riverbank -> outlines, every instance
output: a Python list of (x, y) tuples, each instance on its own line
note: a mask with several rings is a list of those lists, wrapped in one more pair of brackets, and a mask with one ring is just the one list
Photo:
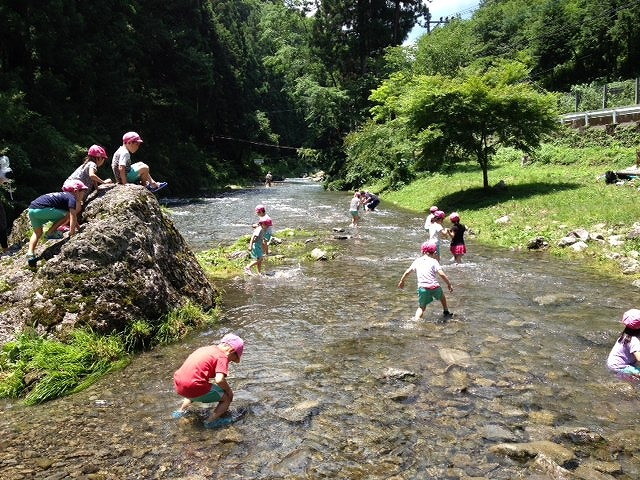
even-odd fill
[[(382, 192), (382, 200), (417, 212), (426, 212), (431, 205), (436, 205), (446, 212), (457, 211), (477, 242), (486, 245), (525, 251), (531, 248), (544, 249), (550, 255), (583, 261), (587, 267), (609, 276), (622, 277), (640, 289), (640, 226), (639, 222), (640, 179), (626, 181), (620, 184), (605, 184), (604, 171), (626, 168), (634, 153), (633, 149), (618, 149), (618, 154), (609, 156), (605, 166), (603, 157), (589, 162), (582, 158), (562, 164), (537, 162), (523, 165), (516, 151), (504, 150), (496, 158), (489, 172), (490, 185), (495, 185), (488, 191), (483, 191), (481, 172), (476, 163), (458, 164), (453, 172), (428, 175), (418, 179), (400, 190)], [(573, 231), (582, 235), (572, 235), (585, 243), (574, 247), (569, 240)]]

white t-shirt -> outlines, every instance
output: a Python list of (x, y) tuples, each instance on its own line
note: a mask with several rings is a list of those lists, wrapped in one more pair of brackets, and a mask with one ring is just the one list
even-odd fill
[(439, 244), (441, 240), (441, 235), (444, 228), (441, 224), (436, 222), (432, 222), (428, 229), (429, 233), (429, 241), (434, 243)]
[(358, 211), (361, 203), (360, 198), (356, 197), (353, 197), (350, 203), (350, 211)]
[(433, 215), (434, 217), (433, 213), (430, 213), (426, 218), (425, 222), (424, 227), (425, 230), (429, 230), (430, 225), (431, 226)]
[(417, 284), (419, 288), (434, 288), (439, 286), (439, 282), (437, 280), (438, 271), (440, 271), (441, 267), (438, 261), (434, 258), (424, 255), (414, 260), (410, 267), (411, 270), (416, 272), (417, 278)]

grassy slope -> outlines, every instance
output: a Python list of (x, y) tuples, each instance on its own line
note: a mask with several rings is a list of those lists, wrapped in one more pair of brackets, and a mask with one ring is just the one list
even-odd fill
[[(503, 180), (508, 187), (503, 190), (493, 189), (488, 192), (482, 190), (482, 174), (476, 163), (459, 164), (453, 173), (431, 175), (417, 180), (400, 190), (382, 194), (384, 200), (415, 211), (426, 212), (431, 205), (437, 205), (446, 212), (459, 211), (462, 220), (476, 235), (476, 241), (490, 245), (513, 248), (526, 248), (528, 241), (538, 236), (544, 237), (550, 244), (550, 253), (587, 259), (606, 274), (621, 275), (618, 264), (607, 259), (612, 250), (622, 253), (640, 249), (640, 244), (636, 239), (616, 249), (591, 242), (588, 250), (581, 254), (557, 246), (558, 241), (575, 228), (584, 228), (591, 231), (599, 224), (606, 224), (598, 229), (610, 233), (627, 233), (635, 222), (640, 221), (640, 180), (623, 186), (607, 185), (601, 177), (606, 170), (620, 170), (635, 163), (635, 148), (587, 148), (547, 147), (542, 158), (554, 164), (536, 162), (521, 168), (517, 153), (506, 149), (497, 156), (489, 173), (489, 179), (491, 186)], [(502, 225), (495, 224), (495, 219), (508, 214), (512, 222)]]

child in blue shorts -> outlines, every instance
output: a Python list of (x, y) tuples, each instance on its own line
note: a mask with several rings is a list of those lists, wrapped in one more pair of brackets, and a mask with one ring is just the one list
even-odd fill
[(245, 267), (245, 274), (252, 275), (251, 268), (255, 265), (258, 275), (260, 275), (262, 270), (262, 265), (264, 258), (264, 240), (265, 234), (271, 221), (270, 219), (268, 220), (260, 220), (257, 227), (253, 231), (249, 245), (249, 250), (253, 259), (251, 263)]
[(69, 222), (69, 236), (73, 236), (78, 231), (78, 222), (77, 217), (82, 207), (83, 194), (88, 188), (84, 183), (78, 180), (72, 180), (64, 183), (63, 192), (56, 192), (43, 195), (32, 201), (28, 208), (28, 214), (33, 229), (28, 248), (27, 259), (30, 267), (35, 267), (37, 263), (37, 258), (35, 254), (35, 249), (39, 240), (43, 234), (43, 226), (49, 222), (53, 222), (46, 234), (47, 238), (54, 238), (58, 227)]
[(422, 256), (416, 259), (411, 265), (403, 274), (398, 284), (398, 288), (403, 289), (406, 277), (413, 271), (417, 273), (418, 291), (418, 300), (419, 306), (415, 313), (415, 320), (418, 321), (423, 315), (427, 305), (435, 299), (441, 302), (443, 309), (443, 315), (446, 317), (453, 315), (448, 309), (445, 295), (437, 280), (437, 274), (446, 282), (449, 292), (453, 292), (452, 284), (442, 269), (439, 263), (435, 257), (437, 250), (437, 245), (434, 243), (426, 242), (421, 245), (421, 250)]

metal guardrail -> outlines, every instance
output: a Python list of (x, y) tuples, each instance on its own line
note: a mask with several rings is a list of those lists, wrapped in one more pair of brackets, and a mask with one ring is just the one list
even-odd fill
[(617, 124), (620, 117), (633, 116), (640, 117), (640, 105), (635, 105), (633, 106), (599, 110), (576, 113), (566, 114), (561, 116), (561, 123), (582, 123), (584, 120), (584, 126), (590, 126), (590, 120), (611, 118), (613, 120), (607, 123)]

